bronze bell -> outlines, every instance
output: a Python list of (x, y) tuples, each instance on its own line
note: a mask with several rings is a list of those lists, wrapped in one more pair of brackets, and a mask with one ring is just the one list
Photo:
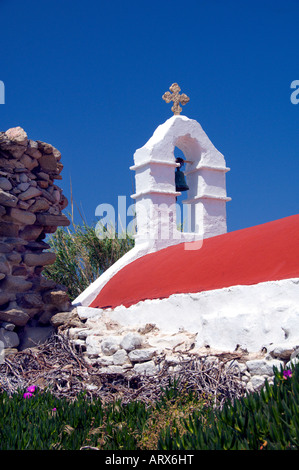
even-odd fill
[(176, 158), (176, 162), (179, 163), (180, 163), (180, 167), (177, 167), (175, 174), (175, 179), (176, 191), (180, 192), (189, 190), (189, 188), (186, 182), (185, 176), (183, 172), (179, 169), (183, 166), (184, 163), (184, 160), (181, 158)]

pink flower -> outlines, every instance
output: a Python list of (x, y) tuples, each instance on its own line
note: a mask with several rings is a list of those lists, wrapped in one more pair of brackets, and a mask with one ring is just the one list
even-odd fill
[(283, 378), (286, 379), (289, 377), (292, 377), (292, 372), (289, 368), (288, 370), (283, 371)]
[(34, 395), (31, 393), (27, 392), (23, 394), (23, 398), (28, 399), (26, 398), (30, 398)]
[(27, 388), (27, 392), (31, 393), (32, 394), (36, 391), (36, 387), (33, 385), (34, 386), (30, 386)]

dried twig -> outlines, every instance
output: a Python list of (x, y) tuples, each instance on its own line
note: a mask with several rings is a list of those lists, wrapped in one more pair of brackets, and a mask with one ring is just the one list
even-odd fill
[(213, 398), (214, 406), (222, 406), (225, 400), (239, 397), (245, 393), (239, 376), (231, 366), (224, 367), (226, 362), (238, 358), (237, 354), (228, 358), (219, 357), (213, 361), (205, 357), (198, 357), (190, 352), (178, 353), (179, 363), (174, 372), (170, 370), (164, 355), (156, 357), (156, 362), (160, 369), (159, 373), (154, 376), (137, 376), (131, 371), (121, 374), (111, 374), (103, 373), (101, 368), (87, 364), (82, 353), (75, 350), (67, 334), (59, 332), (51, 337), (45, 344), (19, 352), (6, 358), (0, 368), (0, 392), (5, 391), (10, 395), (30, 385), (36, 385), (41, 389), (50, 389), (55, 396), (75, 399), (78, 394), (83, 391), (91, 398), (100, 398), (104, 403), (119, 399), (124, 403), (136, 400), (149, 404), (155, 402), (161, 396), (162, 390), (167, 388), (170, 380), (176, 379), (178, 387), (182, 390), (191, 391), (202, 396)]

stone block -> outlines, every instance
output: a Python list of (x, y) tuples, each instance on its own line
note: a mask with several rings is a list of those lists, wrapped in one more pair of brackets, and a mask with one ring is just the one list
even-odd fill
[(54, 264), (56, 257), (55, 253), (47, 252), (43, 253), (26, 253), (23, 258), (24, 263), (28, 266), (42, 266)]
[(156, 349), (152, 348), (147, 348), (149, 349), (137, 349), (133, 350), (130, 352), (128, 354), (129, 359), (133, 362), (139, 363), (144, 362), (151, 360), (156, 353)]
[(119, 348), (120, 350), (120, 338), (116, 337), (106, 337), (101, 343), (101, 347), (102, 353), (108, 356), (110, 356), (114, 354)]
[(159, 371), (159, 369), (152, 360), (147, 362), (139, 363), (135, 364), (133, 370), (136, 374), (141, 375), (151, 376), (156, 375)]
[(19, 346), (19, 338), (17, 334), (17, 333), (8, 330), (3, 328), (0, 328), (0, 342), (1, 340), (4, 344), (4, 348), (15, 348)]
[(13, 219), (18, 223), (24, 225), (32, 225), (34, 224), (36, 220), (36, 216), (32, 212), (23, 210), (16, 208), (11, 208), (9, 212), (8, 211), (9, 216)]
[(3, 321), (10, 322), (17, 326), (24, 326), (29, 321), (30, 317), (23, 309), (19, 308), (10, 308), (12, 309), (7, 309), (3, 311), (1, 309), (0, 312), (0, 321)]
[(142, 344), (142, 337), (140, 334), (133, 332), (131, 332), (126, 335), (123, 338), (120, 344), (121, 348), (129, 352), (137, 348), (140, 348)]

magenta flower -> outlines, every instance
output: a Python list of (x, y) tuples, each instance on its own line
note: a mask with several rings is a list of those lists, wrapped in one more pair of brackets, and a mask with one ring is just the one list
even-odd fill
[(283, 371), (283, 378), (286, 379), (290, 377), (292, 377), (292, 371), (290, 369), (286, 369), (288, 370)]
[(23, 398), (28, 399), (26, 398), (30, 398), (34, 395), (32, 393), (28, 392), (27, 392), (23, 394)]
[(33, 385), (34, 386), (30, 386), (27, 388), (27, 392), (31, 393), (32, 394), (36, 391), (36, 387)]

